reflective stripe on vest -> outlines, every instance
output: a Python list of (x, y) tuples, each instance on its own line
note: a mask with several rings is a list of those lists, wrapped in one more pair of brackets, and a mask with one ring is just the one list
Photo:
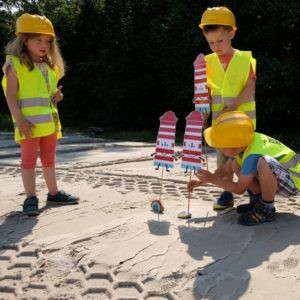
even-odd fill
[[(51, 114), (47, 114), (45, 115), (29, 116), (24, 117), (32, 124), (35, 125), (40, 124), (49, 123), (53, 121), (52, 116)], [(15, 125), (17, 123), (14, 123), (14, 127)]]
[[(288, 171), (291, 172), (293, 178), (294, 177), (300, 178), (300, 173), (295, 172), (291, 170)], [(300, 189), (299, 185), (297, 188)]]
[[(212, 102), (215, 104), (223, 104), (223, 101), (225, 105), (228, 104), (232, 103), (234, 101), (235, 97), (226, 97), (222, 98), (222, 96), (218, 95), (212, 95)], [(250, 102), (255, 101), (254, 98), (255, 97), (250, 97), (250, 98), (244, 101), (244, 103), (246, 103)]]
[[(20, 98), (18, 103), (21, 110), (22, 111), (24, 112), (24, 109), (32, 109), (40, 107), (49, 107), (49, 99), (47, 98), (26, 98), (22, 99)], [(34, 125), (38, 124), (49, 123), (53, 121), (52, 119), (52, 115), (53, 114), (49, 113), (47, 114), (43, 114), (32, 116), (25, 116), (25, 117), (30, 123)], [(15, 127), (15, 122), (14, 125)]]
[(30, 107), (41, 106), (49, 106), (49, 99), (47, 98), (26, 98), (22, 99), (19, 99), (19, 101), (18, 103), (20, 108)]
[(299, 162), (299, 161), (296, 156), (293, 156), (288, 162), (282, 163), (281, 163), (284, 167), (289, 169), (292, 168), (296, 167)]
[[(225, 72), (217, 54), (213, 53), (206, 56), (208, 85), (211, 91), (212, 103), (211, 107), (212, 113), (212, 121), (213, 125), (216, 117), (221, 114), (223, 109), (226, 104), (232, 103), (233, 100), (240, 95), (246, 84), (249, 76), (250, 68), (250, 63), (255, 74), (256, 69), (256, 61), (252, 56), (251, 51), (240, 51), (236, 50)], [(251, 119), (256, 128), (256, 112), (254, 96), (243, 102), (237, 109), (246, 112)]]

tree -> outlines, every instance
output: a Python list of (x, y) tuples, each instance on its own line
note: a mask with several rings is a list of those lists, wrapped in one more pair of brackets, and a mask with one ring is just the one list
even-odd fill
[[(97, 0), (76, 1), (72, 0), (42, 0), (38, 1), (0, 1), (5, 10), (0, 10), (0, 39), (2, 48), (13, 35), (15, 18), (23, 12), (44, 14), (53, 21), (61, 48), (68, 67), (66, 75), (62, 82), (65, 99), (60, 105), (62, 123), (70, 126), (91, 125), (107, 127), (135, 129), (157, 129), (157, 119), (165, 110), (173, 110), (181, 121), (178, 126), (183, 128), (185, 116), (193, 109), (193, 62), (199, 52), (208, 54), (210, 51), (198, 25), (202, 14), (207, 7), (224, 5), (233, 10), (236, 16), (238, 31), (233, 43), (234, 47), (243, 50), (252, 50), (254, 56), (257, 60), (257, 85), (256, 94), (258, 130), (267, 133), (281, 135), (287, 131), (292, 134), (298, 130), (296, 125), (300, 120), (300, 103), (296, 101), (299, 90), (299, 36), (300, 4), (298, 0), (285, 1), (263, 0), (246, 1), (197, 0)], [(292, 140), (292, 136), (284, 134), (284, 138)], [(282, 122), (273, 122), (279, 118)], [(3, 97), (0, 101), (4, 103)]]

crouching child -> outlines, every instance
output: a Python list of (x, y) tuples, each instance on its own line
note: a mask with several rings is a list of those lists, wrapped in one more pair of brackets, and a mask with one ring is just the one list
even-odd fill
[[(300, 163), (296, 157), (296, 153), (292, 150), (277, 140), (261, 133), (255, 132), (251, 120), (244, 112), (238, 111), (232, 111), (223, 114), (218, 117), (213, 125), (204, 131), (204, 135), (208, 145), (217, 148), (225, 155), (230, 158), (225, 165), (218, 168), (212, 173), (202, 169), (196, 174), (198, 180), (192, 180), (188, 185), (188, 191), (191, 192), (196, 187), (206, 183), (210, 183), (233, 193), (242, 194), (248, 191), (250, 203), (237, 206), (237, 211), (240, 215), (238, 219), (238, 224), (249, 226), (256, 225), (274, 220), (276, 212), (274, 205), (274, 200), (276, 193), (286, 197), (293, 197), (299, 193), (300, 185)], [(228, 170), (232, 170), (238, 178), (236, 182), (224, 178)]]

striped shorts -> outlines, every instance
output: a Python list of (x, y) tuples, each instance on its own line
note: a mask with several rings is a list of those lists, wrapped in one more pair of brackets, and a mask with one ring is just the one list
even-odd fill
[(286, 197), (289, 197), (297, 195), (299, 191), (295, 185), (292, 179), (291, 174), (288, 169), (281, 165), (277, 160), (272, 157), (268, 156), (263, 156), (265, 160), (268, 164), (274, 175), (277, 179), (278, 183), (278, 187), (277, 194), (279, 194)]

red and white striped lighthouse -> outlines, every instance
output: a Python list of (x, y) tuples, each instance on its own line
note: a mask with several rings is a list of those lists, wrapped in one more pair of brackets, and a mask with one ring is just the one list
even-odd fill
[(194, 97), (193, 101), (195, 105), (195, 109), (204, 113), (210, 113), (209, 92), (207, 84), (207, 79), (206, 66), (205, 57), (202, 53), (197, 56), (197, 57), (194, 63), (193, 62), (194, 68)]
[(181, 167), (187, 170), (192, 170), (196, 171), (202, 168), (202, 139), (203, 117), (201, 111), (193, 110), (186, 118), (186, 128), (184, 136), (183, 149), (181, 160), (182, 160)]
[(161, 167), (172, 168), (174, 167), (174, 150), (175, 144), (176, 124), (178, 120), (175, 114), (171, 111), (167, 111), (164, 115), (160, 117), (160, 125), (158, 133), (156, 145), (156, 149), (154, 155), (154, 164), (157, 168)]

